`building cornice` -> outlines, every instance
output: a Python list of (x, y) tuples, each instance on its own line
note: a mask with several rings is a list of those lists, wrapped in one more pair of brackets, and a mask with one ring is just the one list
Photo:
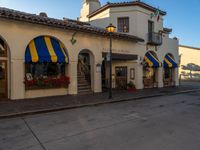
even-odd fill
[(200, 48), (196, 47), (189, 46), (183, 45), (179, 45), (179, 47), (187, 48), (196, 50), (200, 50)]
[[(87, 16), (90, 18), (91, 18), (96, 15), (106, 10), (107, 9), (115, 7), (124, 7), (135, 6), (139, 6), (143, 8), (153, 12), (157, 11), (157, 8), (151, 6), (145, 3), (137, 1), (130, 1), (132, 2), (128, 2), (114, 3), (109, 3), (109, 2), (105, 5), (98, 9), (92, 13)], [(159, 10), (160, 14), (163, 15), (163, 16), (167, 14), (165, 11)]]

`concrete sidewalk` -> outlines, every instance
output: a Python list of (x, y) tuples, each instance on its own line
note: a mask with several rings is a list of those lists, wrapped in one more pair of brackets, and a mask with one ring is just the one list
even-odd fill
[(0, 119), (5, 118), (15, 117), (34, 114), (41, 113), (45, 113), (49, 112), (62, 110), (76, 108), (88, 106), (93, 106), (102, 104), (118, 102), (134, 100), (143, 99), (153, 97), (157, 97), (161, 96), (178, 94), (183, 93), (193, 92), (200, 91), (200, 89), (198, 88), (193, 88), (185, 86), (180, 86), (182, 87), (174, 87), (157, 89), (149, 89), (134, 91), (136, 92), (120, 91), (114, 90), (113, 93), (113, 99), (111, 100), (108, 99), (108, 94), (107, 92), (96, 94), (85, 95), (69, 96), (49, 97), (43, 98), (31, 99), (12, 101), (6, 100), (8, 101), (0, 101)]

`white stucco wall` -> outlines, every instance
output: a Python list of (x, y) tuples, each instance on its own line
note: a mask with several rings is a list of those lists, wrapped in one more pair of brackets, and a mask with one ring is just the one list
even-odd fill
[[(179, 72), (183, 80), (184, 79), (189, 79), (191, 78), (189, 74), (190, 72), (189, 70), (184, 70), (183, 71), (182, 66), (188, 66), (186, 65), (192, 63), (197, 65), (200, 66), (200, 48), (191, 47), (187, 46), (179, 46), (179, 54), (181, 59), (180, 62), (181, 62)], [(192, 75), (193, 80), (194, 79), (196, 79), (200, 80), (200, 71), (192, 71), (192, 74), (196, 74), (199, 76), (194, 76)], [(187, 76), (184, 76), (184, 74), (188, 74)]]
[(145, 39), (146, 42), (147, 40), (148, 26), (148, 20), (153, 21), (154, 23), (154, 31), (156, 32), (160, 32), (158, 31), (163, 30), (163, 18), (164, 17), (160, 16), (160, 20), (158, 22), (156, 17), (151, 18), (150, 15), (152, 12), (138, 6), (128, 6), (124, 7), (117, 7), (109, 8), (90, 18), (90, 23), (93, 25), (98, 26), (104, 28), (110, 24), (111, 23), (117, 27), (117, 22), (118, 18), (123, 17), (129, 17), (129, 30), (130, 30), (128, 34), (134, 35), (142, 38)]
[(171, 53), (175, 58), (177, 62), (179, 61), (178, 50), (178, 41), (174, 39), (170, 39), (165, 33), (163, 36), (163, 43), (162, 45), (157, 47), (157, 52), (155, 47), (147, 46), (148, 30), (148, 21), (150, 20), (154, 22), (154, 31), (156, 32), (160, 32), (158, 31), (163, 30), (163, 17), (161, 16), (159, 21), (158, 22), (156, 17), (151, 18), (150, 15), (152, 12), (141, 7), (137, 6), (130, 6), (128, 7), (119, 7), (109, 8), (96, 15), (91, 18), (90, 17), (91, 24), (104, 28), (111, 23), (117, 27), (117, 19), (120, 17), (129, 17), (130, 31), (128, 34), (137, 36), (141, 38), (145, 39), (145, 42), (137, 45), (134, 49), (138, 55), (139, 54), (141, 57), (145, 57), (144, 56), (147, 51), (148, 50), (152, 50), (156, 52), (160, 61), (163, 61), (164, 56), (168, 53)]
[(108, 9), (98, 14), (91, 18), (89, 18), (89, 22), (91, 25), (103, 28), (106, 28), (111, 22), (110, 13), (110, 9)]

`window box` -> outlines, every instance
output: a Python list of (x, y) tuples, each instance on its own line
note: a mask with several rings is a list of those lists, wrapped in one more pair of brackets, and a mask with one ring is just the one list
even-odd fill
[(131, 81), (127, 84), (127, 90), (130, 92), (135, 92), (136, 90), (135, 84)]
[(45, 89), (62, 88), (68, 88), (68, 87), (70, 83), (70, 81), (69, 77), (63, 76), (59, 77), (44, 77), (29, 79), (25, 78), (24, 85), (25, 83), (25, 89), (28, 90)]

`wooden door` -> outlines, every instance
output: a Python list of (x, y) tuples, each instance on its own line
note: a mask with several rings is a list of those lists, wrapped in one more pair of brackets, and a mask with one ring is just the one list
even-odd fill
[(127, 87), (127, 67), (117, 67), (115, 68), (116, 76), (116, 88), (119, 89), (126, 89)]
[(7, 98), (8, 97), (7, 94), (8, 96), (7, 87), (7, 61), (5, 60), (0, 60), (0, 99), (3, 98)]

